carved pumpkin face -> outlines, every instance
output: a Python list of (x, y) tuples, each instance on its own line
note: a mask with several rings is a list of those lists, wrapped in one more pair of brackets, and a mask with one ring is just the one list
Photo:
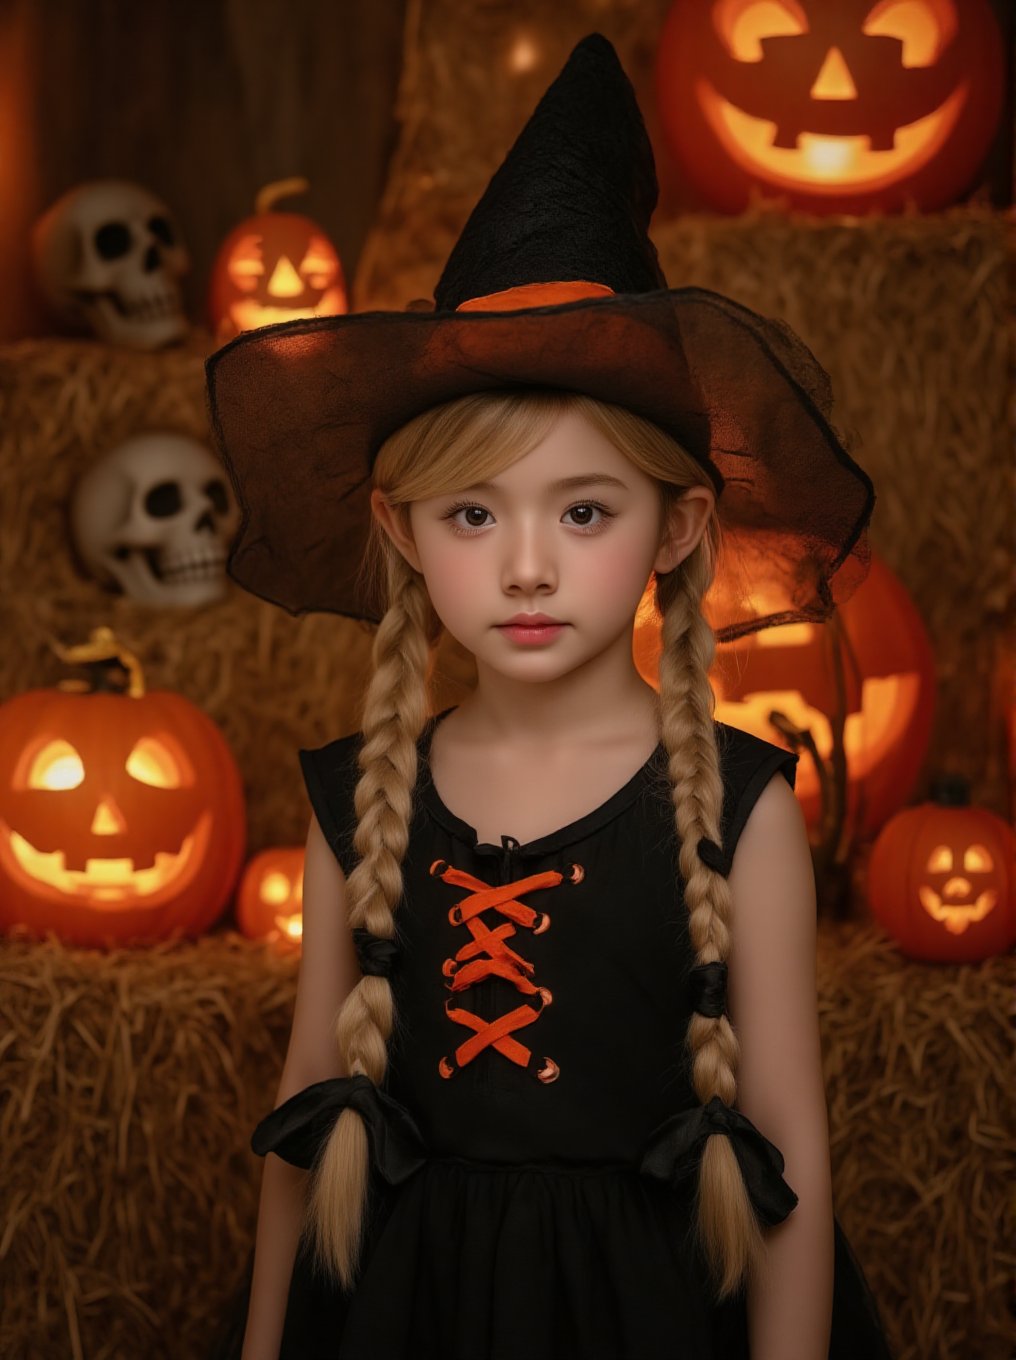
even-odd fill
[(303, 878), (305, 854), (304, 847), (274, 847), (263, 851), (252, 857), (244, 870), (237, 896), (237, 923), (242, 933), (252, 939), (267, 939), (283, 953), (300, 948), (302, 937)]
[(962, 934), (974, 922), (982, 920), (998, 903), (998, 889), (993, 883), (994, 857), (984, 844), (954, 845), (943, 843), (934, 847), (925, 864), (924, 881), (918, 885), (920, 903), (931, 918), (942, 923), (951, 934)]
[(285, 183), (265, 189), (259, 199), (260, 210), (233, 230), (218, 252), (211, 276), (210, 309), (212, 328), (221, 343), (244, 331), (271, 324), (315, 316), (345, 314), (348, 306), (344, 275), (337, 252), (322, 230), (308, 216), (271, 210), (268, 206), (286, 187)]
[(113, 693), (68, 693), (42, 689), (20, 695), (0, 707), (0, 928), (20, 924), (36, 935), (51, 929), (70, 943), (95, 944), (162, 939), (178, 927), (190, 935), (205, 929), (222, 911), (238, 870), (246, 828), (240, 777), (226, 743), (212, 721), (180, 695), (160, 690), (137, 697)]
[(973, 962), (1007, 951), (1016, 941), (1016, 897), (1014, 893), (1014, 859), (1016, 836), (1004, 820), (988, 809), (969, 806), (969, 783), (960, 776), (942, 776), (933, 782), (931, 801), (903, 810), (887, 823), (874, 844), (868, 866), (868, 898), (871, 912), (909, 956), (930, 961)]
[[(841, 702), (844, 709), (843, 747), (847, 763), (847, 816), (860, 833), (874, 836), (910, 795), (929, 741), (933, 716), (935, 685), (935, 656), (922, 619), (904, 586), (874, 551), (868, 575), (838, 612), (844, 638), (839, 679), (831, 630), (821, 624), (801, 623), (772, 627), (719, 646), (709, 679), (716, 696), (715, 718), (779, 745), (784, 743), (768, 714), (781, 711), (797, 728), (810, 731), (820, 758), (828, 763), (834, 751), (831, 716)], [(633, 648), (636, 667), (647, 682), (657, 686), (660, 646), (659, 622), (650, 598), (644, 597), (636, 619)], [(809, 828), (818, 828), (823, 817), (822, 790), (814, 763), (805, 756), (799, 764), (795, 789)]]
[(923, 209), (942, 206), (968, 187), (990, 143), (1000, 115), (1003, 89), (1002, 39), (988, 0), (719, 0), (677, 1), (670, 12), (661, 40), (657, 75), (662, 121), (673, 152), (710, 203), (735, 212), (747, 206), (752, 188), (815, 212), (862, 212), (871, 208), (900, 209), (910, 197)]

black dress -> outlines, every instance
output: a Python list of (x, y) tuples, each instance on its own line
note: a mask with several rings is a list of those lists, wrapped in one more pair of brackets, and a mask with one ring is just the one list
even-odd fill
[[(691, 1224), (696, 1120), (703, 1110), (690, 1083), (684, 1044), (694, 963), (680, 891), (676, 839), (663, 747), (600, 807), (554, 833), (524, 845), (508, 835), (489, 845), (442, 803), (431, 778), (426, 753), (439, 714), (421, 737), (417, 795), (404, 871), (407, 893), (396, 914), (399, 954), (392, 980), (397, 1019), (382, 1091), (362, 1076), (318, 1083), (293, 1097), (259, 1124), (253, 1146), (306, 1166), (344, 1104), (354, 1104), (367, 1121), (372, 1156), (367, 1238), (359, 1279), (350, 1295), (314, 1275), (303, 1249), (296, 1255), (280, 1360), (617, 1360), (733, 1360), (748, 1356), (744, 1297), (716, 1306)], [(794, 784), (797, 757), (748, 733), (716, 723), (725, 791), (719, 868), (728, 873), (737, 840), (758, 795), (776, 770)], [(347, 875), (352, 870), (353, 794), (360, 733), (299, 754), (310, 797), (323, 831)], [(889, 1356), (873, 1298), (837, 1222), (832, 1357)], [(732, 1143), (776, 1222), (794, 1206), (778, 1150), (747, 1126)]]

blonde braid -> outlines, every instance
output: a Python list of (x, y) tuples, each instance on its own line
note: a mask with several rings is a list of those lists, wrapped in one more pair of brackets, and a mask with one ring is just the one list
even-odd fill
[[(696, 848), (701, 837), (720, 843), (723, 784), (713, 718), (715, 698), (707, 675), (716, 651), (715, 635), (701, 611), (701, 601), (713, 578), (708, 555), (697, 548), (679, 567), (657, 581), (657, 604), (663, 616), (662, 653), (660, 660), (661, 736), (667, 752), (679, 847), (679, 865), (689, 917), (689, 933), (698, 964), (726, 961), (730, 952), (731, 889), (726, 877), (702, 863)], [(706, 1140), (702, 1155), (698, 1193), (698, 1231), (707, 1259), (717, 1278), (720, 1299), (734, 1292), (762, 1263), (763, 1236), (728, 1136), (716, 1133)], [(703, 1105), (716, 1095), (728, 1106), (735, 1102), (739, 1042), (726, 1016), (710, 1017), (692, 1014), (687, 1033), (694, 1088)]]
[[(348, 877), (348, 923), (389, 939), (395, 935), (394, 913), (403, 895), (402, 863), (407, 849), (417, 773), (417, 743), (428, 714), (426, 681), (435, 619), (423, 579), (395, 552), (387, 559), (388, 599), (392, 602), (380, 623), (373, 647), (374, 672), (366, 696), (362, 727), (364, 738), (358, 759), (360, 774), (354, 797), (357, 824), (352, 846), (359, 860)], [(310, 1180), (307, 1217), (318, 1268), (337, 1275), (345, 1289), (351, 1286), (361, 1251), (369, 1176), (369, 1146), (365, 1124), (357, 1111), (347, 1106), (335, 1121)], [(388, 1043), (395, 1021), (392, 990), (388, 978), (367, 974), (350, 991), (336, 1020), (336, 1037), (348, 1075), (363, 1074), (380, 1086), (388, 1064)]]

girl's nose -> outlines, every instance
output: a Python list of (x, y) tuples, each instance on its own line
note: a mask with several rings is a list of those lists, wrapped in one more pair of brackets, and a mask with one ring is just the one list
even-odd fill
[(538, 590), (557, 588), (557, 567), (553, 549), (546, 536), (539, 526), (519, 526), (508, 542), (503, 569), (503, 587), (507, 592), (513, 589), (528, 593)]

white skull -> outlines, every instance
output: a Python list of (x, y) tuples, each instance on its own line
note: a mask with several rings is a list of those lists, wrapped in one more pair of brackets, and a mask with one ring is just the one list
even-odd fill
[(65, 321), (91, 331), (104, 341), (140, 349), (155, 349), (184, 337), (188, 329), (179, 282), (191, 266), (167, 207), (146, 189), (129, 181), (101, 180), (85, 183), (65, 193), (35, 224), (31, 238), (37, 279), (50, 305)]
[(181, 434), (153, 432), (132, 437), (114, 448), (78, 480), (70, 502), (71, 535), (83, 565), (105, 585), (117, 585), (134, 600), (159, 605), (201, 605), (223, 597), (226, 585), (225, 563), (230, 543), (239, 522), (239, 513), (221, 464), (206, 446)]

